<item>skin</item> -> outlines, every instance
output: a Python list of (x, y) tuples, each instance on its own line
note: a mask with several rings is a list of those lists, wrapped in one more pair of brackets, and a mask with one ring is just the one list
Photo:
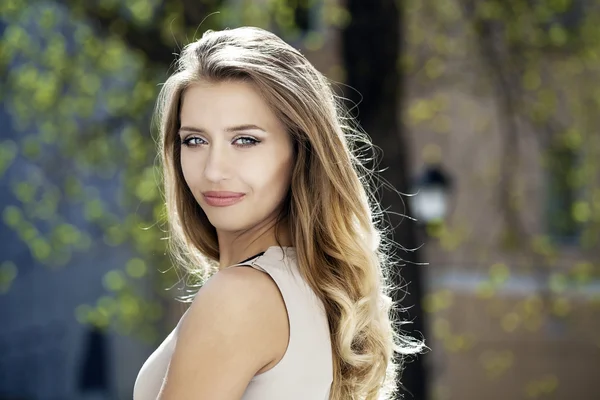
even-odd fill
[[(189, 145), (181, 144), (181, 165), (185, 179), (195, 198), (217, 231), (220, 254), (219, 265), (223, 268), (245, 259), (276, 244), (273, 227), (276, 212), (289, 188), (293, 163), (293, 142), (285, 127), (250, 83), (235, 81), (215, 83), (200, 83), (188, 88), (182, 97), (180, 138)], [(228, 207), (213, 207), (207, 204), (202, 192), (220, 190), (247, 193), (243, 201)], [(283, 227), (283, 245), (291, 245), (287, 227)], [(244, 126), (248, 128), (234, 131), (229, 129)], [(256, 144), (252, 139), (260, 141)]]
[[(293, 162), (293, 144), (284, 127), (251, 84), (242, 82), (223, 82), (215, 84), (201, 83), (189, 87), (183, 95), (180, 138), (190, 146), (182, 144), (181, 164), (186, 182), (218, 234), (221, 270), (200, 289), (180, 327), (177, 343), (159, 396), (160, 400), (239, 400), (253, 376), (270, 370), (284, 357), (289, 339), (289, 323), (285, 304), (277, 285), (268, 274), (250, 267), (226, 268), (276, 244), (273, 228), (273, 218), (289, 187)], [(212, 207), (207, 204), (201, 193), (209, 190), (222, 190), (247, 193), (242, 201), (228, 207)], [(288, 229), (283, 227), (281, 245), (290, 246)], [(258, 128), (231, 131), (231, 127), (254, 125)], [(252, 138), (261, 142), (253, 146), (241, 146), (254, 142), (240, 137)]]

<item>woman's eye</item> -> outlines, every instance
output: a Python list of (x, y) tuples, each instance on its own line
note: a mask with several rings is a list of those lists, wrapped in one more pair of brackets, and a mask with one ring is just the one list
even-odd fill
[(196, 145), (200, 144), (193, 141), (203, 140), (197, 137), (191, 137), (182, 141), (181, 143), (186, 146), (198, 146)]
[[(253, 146), (261, 142), (251, 137), (239, 137), (234, 140), (238, 147), (248, 147)], [(188, 147), (195, 147), (203, 144), (204, 140), (198, 137), (190, 137), (181, 141), (181, 145), (182, 144)]]
[(259, 141), (250, 137), (240, 137), (236, 139), (235, 142), (241, 141), (245, 141), (245, 144), (240, 144), (240, 146), (245, 147), (247, 147), (255, 145), (261, 141)]

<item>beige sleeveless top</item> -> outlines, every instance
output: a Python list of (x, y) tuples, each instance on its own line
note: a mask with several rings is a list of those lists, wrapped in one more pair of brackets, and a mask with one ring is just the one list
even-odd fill
[[(241, 400), (328, 400), (333, 377), (332, 354), (329, 326), (323, 304), (299, 274), (294, 247), (287, 247), (271, 246), (263, 253), (251, 259), (229, 267), (245, 266), (254, 268), (268, 273), (277, 285), (282, 295), (287, 309), (290, 329), (288, 346), (285, 354), (278, 364), (269, 370), (254, 376), (247, 387)], [(156, 400), (166, 375), (167, 369), (177, 341), (177, 332), (185, 313), (175, 328), (144, 364), (138, 374), (134, 387), (133, 400)]]

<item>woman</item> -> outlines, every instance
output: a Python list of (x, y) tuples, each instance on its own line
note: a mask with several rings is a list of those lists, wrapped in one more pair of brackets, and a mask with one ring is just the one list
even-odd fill
[(158, 99), (161, 150), (172, 250), (176, 260), (204, 282), (179, 324), (143, 366), (135, 383), (134, 400), (175, 400), (196, 399), (225, 400), (317, 400), (384, 399), (393, 391), (398, 366), (393, 361), (394, 352), (405, 354), (419, 352), (424, 345), (397, 334), (390, 319), (391, 307), (387, 251), (380, 242), (383, 230), (372, 217), (382, 214), (367, 182), (369, 172), (352, 151), (360, 139), (369, 144), (366, 135), (347, 126), (347, 119), (325, 78), (300, 53), (273, 34), (257, 28), (242, 28), (208, 33), (183, 49), (176, 72), (167, 80)]

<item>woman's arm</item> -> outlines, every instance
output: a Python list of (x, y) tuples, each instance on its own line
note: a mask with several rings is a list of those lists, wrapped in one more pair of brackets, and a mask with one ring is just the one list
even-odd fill
[(281, 352), (282, 338), (287, 344), (287, 316), (284, 303), (276, 284), (269, 275), (249, 267), (235, 267), (223, 270), (214, 275), (198, 292), (181, 326), (175, 350), (159, 398), (161, 400), (239, 400), (253, 376), (261, 369), (276, 359)]

